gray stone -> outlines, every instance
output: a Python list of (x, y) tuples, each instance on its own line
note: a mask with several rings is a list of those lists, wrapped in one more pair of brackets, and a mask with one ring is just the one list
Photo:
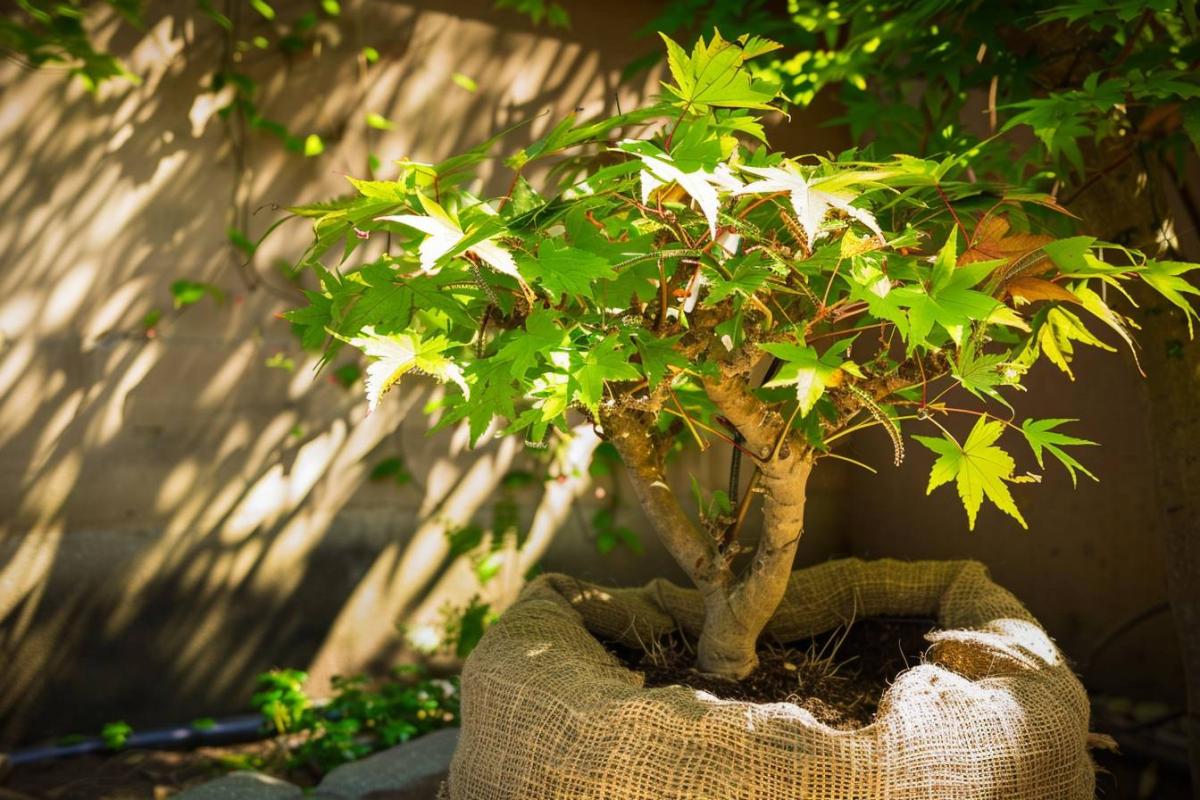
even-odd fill
[(250, 772), (235, 772), (216, 780), (194, 787), (174, 796), (173, 800), (292, 800), (303, 797), (303, 790), (292, 784), (260, 773)]
[(448, 728), (421, 737), (359, 761), (343, 765), (331, 771), (319, 785), (317, 795), (339, 796), (348, 800), (433, 800), (448, 771), (451, 758), (457, 745), (459, 732), (457, 728)]

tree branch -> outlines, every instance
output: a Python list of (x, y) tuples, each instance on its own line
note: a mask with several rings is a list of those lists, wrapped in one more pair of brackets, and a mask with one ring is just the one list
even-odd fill
[(626, 468), (636, 496), (649, 517), (657, 535), (693, 583), (706, 595), (725, 588), (732, 582), (732, 574), (718, 550), (716, 541), (692, 522), (682, 508), (677, 498), (664, 479), (661, 450), (652, 436), (645, 414), (610, 403), (601, 407), (601, 421), (607, 438), (617, 450)]
[(735, 606), (743, 613), (765, 613), (764, 624), (774, 612), (782, 598), (791, 572), (797, 547), (803, 533), (807, 481), (814, 462), (803, 453), (795, 450), (791, 456), (778, 459), (763, 466), (761, 482), (764, 490), (764, 527), (751, 561), (738, 581), (731, 598)]
[(749, 388), (749, 376), (754, 364), (753, 357), (743, 354), (730, 361), (719, 364), (719, 377), (703, 379), (704, 391), (725, 417), (744, 438), (747, 448), (758, 460), (770, 458), (784, 425), (781, 415), (753, 395)]
[[(873, 376), (856, 384), (861, 391), (877, 402), (881, 402), (900, 389), (932, 381), (946, 373), (949, 367), (946, 356), (938, 350), (926, 355), (917, 357), (903, 363), (894, 371), (884, 375)], [(844, 389), (829, 392), (837, 412), (836, 421), (823, 423), (826, 431), (836, 430), (865, 406), (863, 399), (854, 392)]]

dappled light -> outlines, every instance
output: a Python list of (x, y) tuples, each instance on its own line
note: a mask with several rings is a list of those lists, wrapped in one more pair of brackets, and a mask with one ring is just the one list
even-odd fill
[[(296, 239), (275, 235), (256, 254), (249, 283), (225, 237), (232, 208), (247, 207), (253, 237), (277, 218), (277, 206), (348, 189), (340, 174), (361, 171), (363, 153), (378, 154), (385, 175), (393, 158), (441, 158), (516, 122), (532, 120), (513, 137), (528, 142), (566, 110), (611, 111), (622, 57), (536, 31), (502, 32), (491, 13), (475, 19), (475, 9), (362, 3), (320, 53), (295, 60), (282, 72), (267, 57), (252, 54), (242, 68), (259, 79), (269, 111), (295, 129), (319, 131), (330, 149), (319, 159), (304, 159), (262, 134), (251, 134), (240, 166), (217, 111), (229, 97), (205, 88), (220, 53), (214, 27), (181, 4), (155, 6), (143, 31), (103, 21), (97, 36), (143, 78), (139, 86), (108, 82), (92, 97), (55, 70), (25, 74), (13, 63), (4, 64), (0, 188), (6, 222), (0, 229), (6, 267), (0, 279), (0, 463), (11, 478), (0, 491), (4, 519), (0, 544), (0, 651), (9, 667), (0, 700), (1, 737), (63, 731), (52, 716), (78, 705), (97, 679), (106, 685), (107, 705), (190, 697), (176, 711), (242, 707), (250, 678), (272, 660), (308, 666), (322, 678), (383, 660), (404, 642), (396, 628), (410, 612), (426, 626), (482, 590), (471, 568), (448, 559), (447, 532), (488, 513), (499, 480), (526, 458), (512, 439), (467, 451), (465, 431), (450, 430), (427, 440), (420, 408), (435, 396), (419, 378), (404, 382), (402, 396), (367, 417), (360, 384), (343, 390), (298, 349), (286, 323), (272, 316), (291, 302), (260, 287), (283, 285), (273, 263), (297, 256)], [(564, 490), (552, 482), (526, 543), (489, 591), (496, 602), (510, 596), (562, 524), (582, 482), (574, 478)], [(366, 478), (377, 461), (402, 451), (418, 483), (371, 485)], [(175, 311), (168, 287), (180, 278), (214, 284), (224, 294)], [(366, 81), (354, 55), (369, 43), (383, 56)], [(374, 130), (361, 122), (371, 112), (395, 121), (390, 131)], [(480, 89), (469, 93), (449, 81), (456, 71), (475, 77)], [(292, 372), (263, 366), (277, 351), (292, 356)], [(646, 83), (621, 90), (630, 105)], [(121, 666), (132, 658), (144, 664), (135, 676)], [(74, 727), (99, 724), (85, 710)]]

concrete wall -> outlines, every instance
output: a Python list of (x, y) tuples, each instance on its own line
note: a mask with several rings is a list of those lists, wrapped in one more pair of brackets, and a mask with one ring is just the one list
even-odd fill
[[(469, 519), (486, 520), (502, 474), (531, 466), (515, 443), (498, 441), (471, 452), (455, 431), (428, 437), (421, 408), (434, 388), (414, 382), (368, 418), (360, 394), (311, 377), (311, 364), (274, 314), (292, 302), (271, 264), (294, 257), (308, 239), (300, 222), (284, 228), (258, 253), (251, 289), (224, 240), (232, 208), (268, 208), (250, 217), (250, 234), (261, 233), (276, 215), (269, 207), (317, 199), (345, 190), (342, 174), (364, 175), (366, 156), (436, 160), (549, 108), (512, 140), (525, 142), (577, 107), (585, 114), (631, 106), (654, 80), (618, 87), (620, 69), (658, 44), (629, 35), (652, 16), (653, 5), (629, 0), (602, 4), (570, 3), (572, 31), (540, 30), (486, 2), (345, 3), (342, 21), (323, 30), (323, 50), (282, 61), (249, 53), (243, 65), (263, 86), (265, 113), (299, 132), (322, 134), (328, 150), (313, 160), (289, 153), (267, 136), (250, 135), (241, 160), (219, 118), (205, 118), (205, 80), (221, 56), (216, 28), (185, 19), (193, 3), (158, 3), (144, 33), (101, 21), (99, 31), (145, 80), (138, 88), (107, 87), (94, 99), (53, 72), (0, 71), (0, 741), (94, 728), (118, 716), (138, 725), (242, 709), (256, 672), (272, 666), (313, 666), (322, 676), (394, 654), (393, 623), (436, 612), (426, 594), (449, 574), (445, 529)], [(816, 475), (802, 560), (813, 562), (837, 553), (981, 557), (1030, 604), (1077, 659), (1107, 626), (1163, 598), (1137, 377), (1129, 365), (1095, 364), (1101, 381), (1058, 387), (1028, 413), (1087, 416), (1089, 433), (1107, 445), (1091, 461), (1105, 481), (1070, 493), (1052, 469), (1043, 486), (1030, 489), (1029, 535), (988, 516), (968, 535), (951, 493), (922, 499), (924, 456), (914, 453), (903, 471), (871, 477), (834, 464)], [(1168, 696), (1178, 685), (1169, 628), (1161, 617), (1122, 640), (1088, 674), (1108, 688)], [(545, 565), (618, 584), (676, 571), (649, 536), (647, 556), (596, 556), (585, 525), (591, 498), (585, 496), (546, 551)], [(167, 314), (150, 339), (139, 322), (151, 308), (169, 308), (171, 282), (180, 278), (215, 282), (230, 298)], [(779, 127), (774, 142), (800, 153), (839, 147), (840, 132), (814, 126), (821, 110)], [(404, 455), (417, 480), (403, 487), (366, 481), (372, 465), (391, 455)], [(718, 481), (728, 455), (719, 452), (693, 468)], [(381, 51), (381, 62), (364, 71), (355, 55), (367, 44)], [(392, 131), (376, 132), (362, 122), (369, 111), (396, 121)], [(264, 366), (279, 351), (297, 360), (293, 374)], [(469, 93), (450, 80), (455, 71), (476, 79), (480, 89)], [(310, 6), (298, 1), (277, 4), (284, 21)], [(521, 495), (527, 520), (541, 497), (537, 487)]]

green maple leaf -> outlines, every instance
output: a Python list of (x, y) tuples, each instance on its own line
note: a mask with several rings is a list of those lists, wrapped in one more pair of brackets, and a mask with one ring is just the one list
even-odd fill
[(617, 334), (613, 334), (596, 344), (580, 358), (576, 353), (573, 359), (579, 363), (570, 372), (571, 383), (570, 391), (574, 399), (581, 403), (595, 414), (603, 394), (604, 382), (611, 380), (636, 380), (640, 375), (637, 369), (629, 360), (629, 353), (622, 348)]
[(1099, 479), (1070, 455), (1062, 450), (1060, 446), (1095, 446), (1095, 442), (1063, 434), (1052, 430), (1062, 424), (1077, 421), (1073, 419), (1048, 419), (1042, 420), (1026, 419), (1022, 424), (1021, 428), (1040, 467), (1043, 466), (1043, 451), (1048, 452), (1060, 461), (1070, 474), (1073, 485), (1077, 485), (1077, 472), (1081, 472), (1094, 480)]
[(1181, 262), (1148, 260), (1143, 271), (1139, 273), (1140, 277), (1173, 304), (1184, 311), (1189, 329), (1189, 335), (1193, 335), (1193, 319), (1200, 319), (1194, 307), (1184, 295), (1200, 295), (1200, 290), (1181, 276), (1189, 271), (1200, 269), (1200, 264)]
[(507, 341), (498, 351), (495, 356), (497, 360), (511, 362), (511, 377), (522, 378), (530, 367), (534, 366), (552, 350), (562, 346), (565, 332), (556, 324), (554, 314), (539, 310), (526, 318), (524, 331), (514, 331), (507, 333)]
[(903, 286), (890, 291), (889, 298), (897, 305), (908, 308), (909, 328), (907, 338), (909, 350), (927, 344), (927, 339), (935, 324), (941, 326), (955, 343), (961, 346), (966, 331), (973, 322), (989, 320), (1001, 304), (988, 294), (973, 290), (1001, 261), (983, 261), (956, 268), (956, 234), (952, 234), (938, 255), (933, 268), (928, 289), (918, 285)]
[(762, 349), (784, 362), (773, 379), (763, 386), (766, 388), (795, 385), (802, 416), (807, 416), (824, 393), (827, 387), (833, 383), (839, 369), (861, 376), (859, 369), (853, 362), (843, 360), (840, 356), (852, 343), (853, 339), (844, 339), (830, 348), (824, 355), (820, 355), (811, 347), (780, 343), (766, 343), (758, 345)]
[(919, 436), (912, 437), (939, 456), (932, 467), (927, 493), (952, 480), (956, 482), (959, 495), (968, 516), (969, 528), (973, 531), (978, 511), (985, 496), (999, 509), (1017, 520), (1024, 529), (1028, 527), (1005, 484), (1011, 478), (1016, 464), (1009, 454), (994, 444), (1003, 431), (1003, 422), (980, 417), (962, 446), (945, 432), (942, 438)]
[(522, 271), (554, 297), (557, 303), (563, 294), (572, 297), (579, 297), (592, 300), (596, 281), (613, 279), (618, 276), (605, 258), (589, 251), (569, 246), (555, 238), (543, 243), (539, 248), (536, 260), (523, 262)]
[(401, 329), (408, 325), (412, 315), (414, 292), (406, 283), (396, 283), (396, 270), (389, 265), (378, 263), (369, 265), (346, 277), (347, 284), (361, 284), (364, 288), (360, 297), (347, 309), (338, 326), (341, 331), (353, 333), (367, 326), (374, 326), (390, 330)]
[(1111, 351), (1116, 350), (1093, 335), (1078, 316), (1062, 307), (1055, 307), (1045, 311), (1043, 316), (1039, 313), (1041, 323), (1035, 326), (1036, 334), (1028, 340), (1026, 347), (1019, 360), (1023, 363), (1032, 363), (1039, 352), (1043, 354), (1072, 380), (1075, 378), (1070, 366), (1074, 353), (1073, 341)]
[(655, 387), (666, 377), (669, 366), (686, 367), (691, 363), (675, 349), (683, 334), (664, 338), (657, 337), (647, 331), (639, 329), (631, 333), (631, 338), (641, 357), (642, 367), (651, 388)]
[(326, 329), (330, 324), (331, 306), (332, 302), (330, 298), (316, 291), (306, 290), (304, 293), (309, 302), (308, 306), (283, 311), (282, 317), (292, 323), (293, 330), (300, 338), (302, 347), (306, 350), (314, 350), (320, 348), (327, 336)]
[(702, 305), (713, 307), (731, 296), (748, 297), (760, 289), (770, 275), (755, 258), (755, 260), (744, 260), (738, 264), (728, 280), (715, 270), (707, 268), (705, 274), (710, 284)]
[(777, 49), (779, 45), (764, 39), (743, 37), (737, 42), (726, 41), (715, 30), (713, 36), (707, 43), (700, 37), (690, 57), (683, 48), (664, 34), (660, 33), (667, 47), (669, 68), (676, 85), (664, 84), (665, 88), (678, 98), (681, 106), (703, 114), (711, 106), (772, 110), (770, 103), (778, 94), (778, 86), (753, 80), (743, 64), (749, 59)]
[(412, 372), (424, 373), (443, 383), (450, 381), (460, 386), (464, 397), (471, 394), (460, 365), (444, 352), (455, 345), (442, 335), (426, 339), (417, 333), (379, 334), (369, 326), (362, 329), (359, 336), (346, 340), (368, 357), (365, 385), (369, 412), (376, 409), (382, 396), (406, 374)]
[(496, 414), (509, 420), (516, 417), (514, 398), (520, 396), (520, 389), (516, 388), (506, 362), (492, 358), (474, 361), (465, 370), (466, 378), (470, 381), (471, 393), (469, 398), (462, 395), (448, 397), (445, 402), (446, 412), (430, 430), (434, 432), (448, 428), (464, 419), (468, 421), (470, 440), (473, 446), (487, 430)]
[(1077, 272), (1085, 273), (1088, 269), (1088, 262), (1086, 257), (1095, 241), (1095, 237), (1083, 236), (1076, 236), (1051, 242), (1042, 246), (1041, 250), (1051, 258), (1061, 273), (1066, 274)]
[(491, 359), (485, 359), (471, 372), (475, 377), (475, 391), (468, 402), (464, 401), (461, 405), (468, 420), (471, 441), (476, 443), (491, 423), (493, 416), (498, 415), (510, 419), (516, 415), (513, 400), (515, 393), (510, 373), (500, 364), (493, 364)]
[(997, 389), (1002, 386), (1019, 386), (1018, 380), (1020, 373), (1018, 368), (1014, 368), (1014, 374), (1009, 374), (1005, 369), (1008, 365), (1008, 355), (1003, 353), (989, 354), (976, 354), (973, 347), (960, 350), (959, 359), (952, 369), (952, 374), (962, 387), (980, 399), (991, 398), (1011, 409), (1010, 405)]

